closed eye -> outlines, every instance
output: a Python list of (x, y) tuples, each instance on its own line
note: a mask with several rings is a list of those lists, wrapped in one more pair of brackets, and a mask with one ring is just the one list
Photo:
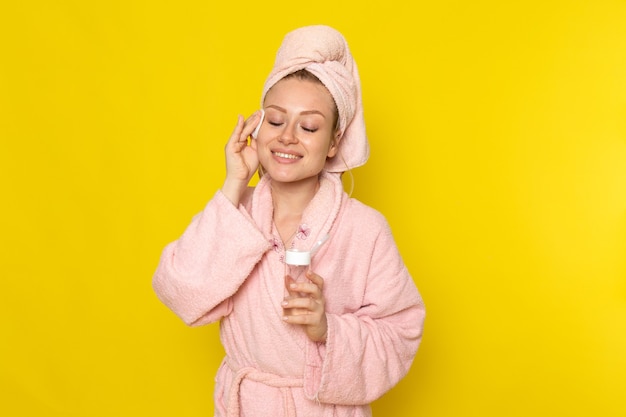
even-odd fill
[(302, 129), (306, 131), (306, 132), (313, 133), (317, 131), (317, 128), (309, 128), (302, 126)]

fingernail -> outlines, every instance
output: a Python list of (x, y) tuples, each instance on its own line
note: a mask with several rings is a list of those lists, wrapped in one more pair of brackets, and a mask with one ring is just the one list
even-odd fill
[(287, 306), (288, 304), (288, 302), (287, 301), (283, 301), (281, 305), (283, 306)]
[(290, 283), (290, 288), (294, 289), (298, 286), (294, 283), (292, 283), (291, 285)]

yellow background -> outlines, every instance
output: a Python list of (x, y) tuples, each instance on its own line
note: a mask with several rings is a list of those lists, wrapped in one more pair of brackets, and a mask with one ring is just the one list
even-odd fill
[(0, 171), (2, 200), (0, 274), (0, 416), (211, 416), (213, 377), (222, 355), (215, 325), (190, 330), (155, 298), (150, 281), (163, 246), (178, 236), (220, 185), (224, 175), (223, 148), (239, 113), (249, 114), (257, 108), (262, 84), (284, 33), (298, 26), (317, 23), (331, 24), (345, 34), (360, 67), (372, 159), (355, 172), (355, 196), (384, 213), (427, 304), (428, 315), (422, 347), (407, 378), (373, 406), (377, 416), (624, 416), (626, 384), (626, 2), (613, 0), (561, 1), (318, 1), (314, 2), (106, 1), (4, 1), (0, 7)]

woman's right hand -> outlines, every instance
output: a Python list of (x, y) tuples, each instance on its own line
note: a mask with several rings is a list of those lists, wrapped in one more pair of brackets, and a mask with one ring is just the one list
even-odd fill
[(226, 167), (227, 172), (222, 191), (231, 202), (237, 206), (247, 187), (250, 180), (256, 171), (259, 164), (255, 139), (252, 139), (248, 145), (248, 139), (261, 120), (261, 112), (257, 111), (246, 120), (239, 114), (237, 124), (225, 147)]

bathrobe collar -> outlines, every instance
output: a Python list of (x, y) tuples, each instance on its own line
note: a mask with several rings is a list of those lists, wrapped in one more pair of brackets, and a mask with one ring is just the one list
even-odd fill
[[(344, 194), (342, 181), (339, 174), (329, 173), (324, 170), (320, 175), (320, 185), (319, 189), (309, 204), (304, 210), (300, 224), (293, 239), (291, 247), (301, 250), (310, 250), (313, 244), (330, 232), (339, 212)], [(271, 179), (268, 175), (264, 175), (257, 185), (253, 194), (249, 213), (263, 233), (273, 245), (282, 244), (273, 225), (273, 203), (271, 191)]]

